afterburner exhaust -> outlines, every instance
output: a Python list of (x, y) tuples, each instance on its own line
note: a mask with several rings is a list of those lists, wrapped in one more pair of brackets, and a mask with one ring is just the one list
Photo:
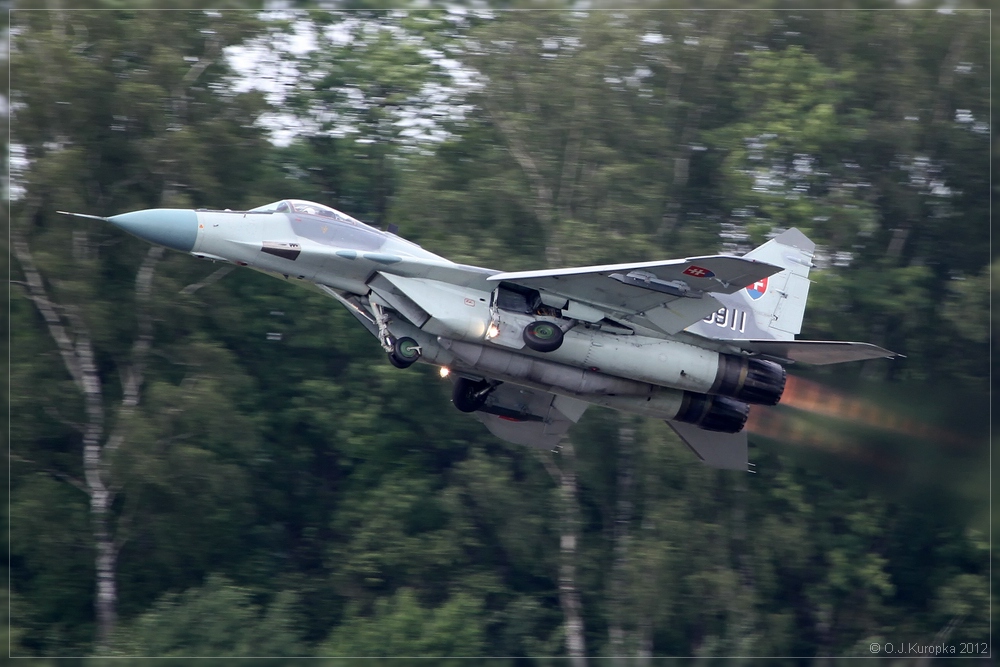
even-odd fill
[(785, 369), (777, 363), (759, 359), (720, 354), (718, 370), (715, 381), (708, 393), (731, 397), (747, 403), (773, 406), (779, 402), (784, 390), (787, 378)]
[(749, 413), (749, 404), (724, 396), (714, 396), (684, 392), (682, 403), (674, 420), (692, 424), (704, 430), (728, 433), (736, 433), (742, 430), (747, 420)]

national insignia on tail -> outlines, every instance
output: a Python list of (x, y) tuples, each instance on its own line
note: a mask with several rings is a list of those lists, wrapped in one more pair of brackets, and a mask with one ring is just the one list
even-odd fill
[(766, 277), (746, 287), (746, 290), (751, 299), (758, 300), (766, 293), (768, 284), (768, 278)]

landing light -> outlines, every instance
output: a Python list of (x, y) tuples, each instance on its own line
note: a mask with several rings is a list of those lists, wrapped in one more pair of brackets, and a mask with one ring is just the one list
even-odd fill
[(446, 367), (440, 367), (439, 372), (440, 377), (445, 378), (447, 378), (450, 374), (450, 369)]
[(485, 336), (486, 339), (489, 340), (499, 335), (499, 327), (495, 324), (490, 324)]

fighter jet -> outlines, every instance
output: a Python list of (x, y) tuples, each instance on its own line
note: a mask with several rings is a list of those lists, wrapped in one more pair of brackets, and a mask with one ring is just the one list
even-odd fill
[(435, 365), (453, 382), (452, 402), (458, 410), (476, 415), (499, 439), (522, 445), (553, 449), (591, 404), (665, 420), (703, 463), (723, 469), (749, 470), (745, 425), (751, 405), (776, 405), (783, 395), (787, 363), (830, 364), (898, 355), (869, 343), (795, 340), (803, 322), (815, 245), (799, 229), (788, 229), (743, 256), (713, 255), (647, 262), (509, 272), (455, 263), (399, 236), (394, 226), (384, 232), (325, 205), (291, 198), (244, 211), (148, 209), (108, 217), (59, 212), (109, 222), (141, 239), (207, 260), (232, 263), (317, 289), (346, 307), (379, 342), (392, 365), (404, 370), (418, 361)]

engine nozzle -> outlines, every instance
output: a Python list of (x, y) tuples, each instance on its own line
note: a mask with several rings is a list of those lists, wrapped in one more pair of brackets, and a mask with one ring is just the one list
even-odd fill
[(779, 364), (769, 361), (732, 355), (720, 355), (720, 362), (715, 381), (709, 393), (732, 397), (744, 402), (772, 406), (779, 402), (786, 384), (786, 370)]
[(706, 430), (728, 433), (737, 433), (742, 430), (747, 420), (749, 412), (749, 404), (724, 396), (714, 396), (689, 392), (685, 392), (675, 419), (679, 421), (689, 423)]

